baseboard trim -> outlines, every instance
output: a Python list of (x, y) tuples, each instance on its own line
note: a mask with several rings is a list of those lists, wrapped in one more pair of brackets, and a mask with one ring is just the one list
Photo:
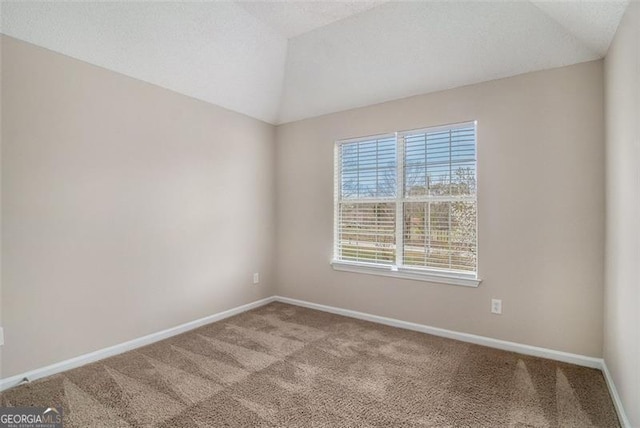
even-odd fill
[(276, 301), (354, 318), (372, 322), (452, 339), (532, 356), (545, 358), (592, 368), (602, 369), (603, 365), (602, 359), (539, 347), (501, 340), (488, 337), (454, 331), (396, 319), (340, 308), (310, 302), (281, 296), (275, 296)]
[(89, 353), (85, 354), (44, 367), (36, 369), (0, 380), (0, 391), (19, 385), (26, 377), (31, 381), (62, 372), (138, 348), (194, 329), (204, 325), (224, 319), (270, 303), (274, 301), (276, 297), (273, 296), (243, 305), (174, 327)]
[(603, 360), (602, 369), (603, 374), (613, 402), (622, 428), (632, 428), (631, 424), (627, 416), (625, 411), (620, 397), (616, 387), (612, 376), (606, 364), (606, 361)]
[(434, 335), (513, 352), (560, 361), (602, 370), (622, 426), (624, 428), (631, 427), (611, 375), (603, 359), (564, 352), (455, 331), (395, 319), (281, 296), (271, 296), (171, 328), (106, 348), (85, 354), (41, 368), (36, 369), (0, 380), (0, 391), (19, 385), (25, 377), (32, 381), (59, 373), (144, 346), (247, 311), (275, 301), (322, 311), (390, 326)]

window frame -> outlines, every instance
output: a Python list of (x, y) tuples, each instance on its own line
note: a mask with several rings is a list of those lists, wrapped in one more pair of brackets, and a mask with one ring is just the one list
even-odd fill
[[(478, 277), (479, 265), (478, 238), (478, 188), (477, 184), (478, 166), (478, 155), (477, 148), (478, 130), (477, 121), (471, 121), (428, 127), (369, 136), (337, 140), (334, 144), (334, 223), (333, 252), (331, 260), (331, 264), (334, 270), (392, 277), (407, 279), (472, 287), (478, 287), (482, 280)], [(476, 206), (475, 228), (476, 232), (476, 267), (475, 272), (458, 272), (444, 269), (425, 267), (414, 267), (403, 265), (403, 256), (405, 235), (404, 224), (404, 213), (405, 203), (417, 200), (407, 197), (405, 193), (405, 151), (406, 144), (404, 137), (411, 134), (428, 133), (470, 127), (474, 127), (475, 172), (476, 190), (474, 199)], [(344, 202), (341, 194), (342, 164), (340, 147), (344, 144), (383, 139), (391, 137), (395, 138), (396, 150), (396, 198), (385, 198), (385, 202), (395, 203), (395, 237), (396, 255), (395, 262), (390, 265), (370, 262), (341, 260), (337, 258), (339, 254), (340, 204)], [(366, 202), (367, 198), (355, 199), (361, 203)]]

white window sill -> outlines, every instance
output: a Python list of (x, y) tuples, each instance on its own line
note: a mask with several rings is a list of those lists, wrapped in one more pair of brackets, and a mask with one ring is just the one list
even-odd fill
[(429, 282), (471, 287), (478, 287), (482, 280), (473, 275), (458, 274), (400, 267), (382, 266), (373, 264), (361, 263), (355, 263), (333, 260), (331, 264), (334, 270), (358, 273), (377, 275), (407, 279)]

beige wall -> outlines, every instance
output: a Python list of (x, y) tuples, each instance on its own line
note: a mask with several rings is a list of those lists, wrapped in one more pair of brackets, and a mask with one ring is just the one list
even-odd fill
[[(277, 129), (277, 231), (278, 235), (277, 270), (278, 292), (282, 295), (443, 328), (597, 357), (602, 353), (604, 197), (603, 63), (599, 61), (514, 77), (338, 113), (283, 125)], [(334, 271), (329, 264), (332, 250), (333, 204), (333, 142), (338, 139), (465, 121), (478, 119), (479, 199), (479, 272), (483, 281), (478, 289)], [(503, 315), (490, 315), (490, 298), (503, 298)]]
[(632, 426), (640, 428), (640, 190), (640, 3), (631, 3), (619, 27), (605, 61), (606, 113), (606, 150), (607, 164), (606, 189), (607, 223), (606, 262), (604, 358), (611, 373)]
[[(267, 296), (278, 294), (460, 331), (593, 356), (602, 356), (604, 202), (603, 63), (598, 61), (420, 96), (274, 127), (268, 124), (3, 36), (2, 87), (2, 324), (6, 334), (0, 377), (5, 377), (151, 333)], [(342, 138), (471, 120), (478, 119), (479, 193), (479, 269), (483, 282), (478, 289), (333, 271), (330, 266), (333, 218), (333, 141)], [(503, 316), (489, 314), (490, 298), (503, 298)], [(259, 270), (262, 284), (253, 287), (250, 274)]]
[[(274, 190), (274, 126), (15, 40), (2, 37), (2, 233), (2, 324), (6, 337), (0, 377), (6, 377), (184, 323), (273, 294)], [(252, 285), (252, 272), (261, 272), (261, 285)]]
[[(3, 54), (2, 52), (3, 44), (0, 40), (0, 326), (1, 328), (2, 314), (2, 257), (1, 253), (2, 231), (2, 194), (1, 190), (2, 186), (2, 175), (1, 171), (2, 161), (2, 92), (2, 60)], [(3, 361), (2, 357), (3, 353), (3, 346), (0, 346), (0, 380), (2, 377), (2, 369)]]

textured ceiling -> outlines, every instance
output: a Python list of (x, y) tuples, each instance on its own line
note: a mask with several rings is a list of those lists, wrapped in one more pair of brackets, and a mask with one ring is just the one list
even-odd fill
[(618, 2), (596, 1), (550, 1), (533, 1), (534, 4), (582, 42), (602, 56), (606, 53), (627, 5), (626, 1)]
[(604, 56), (626, 6), (625, 2), (587, 2), (533, 3), (528, 1), (489, 2), (390, 2), (289, 40), (286, 77), (279, 121), (285, 122), (390, 100), (538, 70), (568, 65), (600, 58)]
[(2, 2), (2, 33), (105, 68), (112, 70), (272, 123), (276, 121), (282, 90), (287, 44), (286, 38), (236, 4), (229, 2), (21, 2)]
[(287, 38), (291, 38), (372, 8), (385, 2), (383, 1), (315, 1), (311, 2), (301, 1), (291, 2), (243, 1), (239, 3), (243, 8), (256, 17), (269, 25), (278, 32)]
[(153, 2), (1, 2), (1, 33), (272, 123), (280, 123), (438, 90), (602, 58), (605, 54), (626, 7), (626, 1), (537, 1), (516, 0), (488, 2), (435, 1), (409, 2)]

